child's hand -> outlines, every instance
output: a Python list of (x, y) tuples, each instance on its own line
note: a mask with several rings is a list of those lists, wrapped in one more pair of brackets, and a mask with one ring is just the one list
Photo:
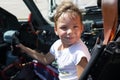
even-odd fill
[(14, 37), (13, 40), (13, 44), (18, 45), (16, 44), (20, 44), (20, 42), (18, 38), (16, 37)]
[(21, 49), (19, 50), (23, 53), (25, 53), (24, 48), (25, 46), (22, 44), (20, 44), (22, 43), (16, 44), (16, 47)]

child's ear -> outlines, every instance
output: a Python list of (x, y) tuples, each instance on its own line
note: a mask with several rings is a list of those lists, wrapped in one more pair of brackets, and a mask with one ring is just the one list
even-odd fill
[(56, 25), (54, 28), (55, 35), (56, 34), (58, 37), (57, 29)]
[(81, 29), (81, 33), (83, 33), (84, 29), (84, 25), (82, 23)]
[(55, 34), (58, 36), (57, 30), (56, 32), (55, 30)]

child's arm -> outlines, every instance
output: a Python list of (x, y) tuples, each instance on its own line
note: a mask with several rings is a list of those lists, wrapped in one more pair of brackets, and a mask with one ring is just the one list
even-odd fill
[(53, 63), (51, 62), (55, 60), (55, 58), (52, 54), (48, 53), (44, 55), (45, 54), (38, 53), (37, 51), (33, 50), (32, 49), (25, 46), (21, 44), (17, 44), (19, 45), (16, 45), (16, 47), (19, 47), (22, 51), (30, 56), (35, 59), (42, 63), (42, 64), (47, 65), (51, 63)]
[(82, 57), (81, 61), (77, 64), (77, 73), (79, 79), (81, 75), (88, 62), (86, 57)]

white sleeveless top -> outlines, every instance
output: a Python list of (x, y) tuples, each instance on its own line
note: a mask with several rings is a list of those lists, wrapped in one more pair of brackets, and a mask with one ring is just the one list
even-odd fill
[(84, 41), (80, 40), (76, 43), (68, 48), (65, 49), (60, 51), (60, 49), (58, 52), (58, 49), (62, 43), (60, 39), (58, 40), (52, 45), (50, 49), (50, 53), (54, 55), (56, 59), (58, 65), (59, 77), (60, 80), (78, 80), (77, 72), (76, 70), (76, 66), (80, 61), (82, 57), (86, 57), (89, 62), (90, 56), (90, 54), (87, 47), (86, 46), (83, 42)]

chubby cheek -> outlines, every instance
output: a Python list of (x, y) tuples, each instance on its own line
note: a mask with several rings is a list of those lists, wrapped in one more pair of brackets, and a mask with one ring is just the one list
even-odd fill
[(78, 31), (75, 31), (74, 36), (77, 38), (75, 39), (80, 39), (81, 37), (82, 31), (80, 30), (76, 30)]
[(81, 26), (79, 30), (78, 28), (78, 31), (75, 32), (79, 32), (76, 34), (80, 35), (80, 38), (83, 31), (83, 26)]
[(61, 30), (60, 30), (58, 31), (57, 32), (57, 33), (59, 37), (60, 38), (64, 38), (66, 36), (66, 32)]
[(60, 37), (64, 36), (66, 33), (66, 32), (60, 29), (54, 28), (55, 34)]

